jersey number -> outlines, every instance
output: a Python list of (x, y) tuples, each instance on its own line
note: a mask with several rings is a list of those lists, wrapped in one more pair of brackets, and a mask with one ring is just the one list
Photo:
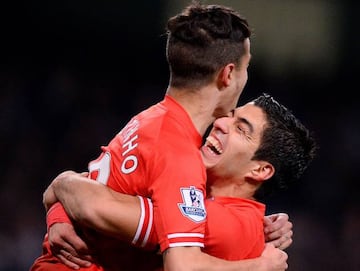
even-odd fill
[(111, 153), (107, 152), (98, 159), (89, 163), (89, 169), (90, 175), (91, 177), (95, 176), (96, 173), (97, 175), (95, 179), (99, 182), (105, 185), (107, 184), (109, 177), (110, 173), (110, 169)]
[[(110, 170), (111, 154), (108, 152), (106, 152), (98, 159), (89, 163), (89, 170), (91, 178), (105, 185), (107, 184), (110, 174)], [(124, 159), (122, 163), (121, 168), (122, 173), (127, 174), (131, 173), (137, 168), (138, 164), (138, 160), (136, 156), (134, 155), (129, 155)], [(95, 178), (93, 177), (96, 176)]]

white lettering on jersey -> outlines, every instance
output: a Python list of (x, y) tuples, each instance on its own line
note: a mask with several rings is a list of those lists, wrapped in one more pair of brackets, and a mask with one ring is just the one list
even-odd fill
[(130, 151), (137, 147), (138, 144), (137, 143), (133, 144), (133, 142), (139, 137), (135, 134), (134, 136), (130, 138), (131, 139), (122, 145), (123, 149), (126, 148), (126, 149), (122, 154), (122, 156), (124, 156)]
[[(136, 170), (138, 163), (138, 159), (134, 154), (128, 155), (131, 150), (135, 149), (138, 145), (136, 142), (138, 135), (134, 133), (138, 130), (139, 126), (139, 122), (135, 119), (128, 124), (120, 133), (123, 138), (124, 142), (122, 146), (124, 150), (122, 154), (124, 158), (120, 168), (124, 174), (128, 174)], [(97, 172), (96, 180), (101, 183), (105, 185), (107, 184), (110, 175), (111, 167), (111, 152), (106, 152), (97, 160), (93, 161), (89, 163), (89, 172), (93, 173)]]
[(120, 133), (123, 138), (124, 142), (122, 146), (124, 150), (122, 154), (123, 157), (125, 157), (121, 165), (121, 170), (124, 174), (128, 174), (131, 173), (136, 170), (136, 169), (138, 165), (138, 158), (134, 155), (132, 154), (127, 156), (127, 154), (138, 146), (138, 143), (136, 143), (137, 138), (138, 140), (138, 136), (139, 135), (135, 134), (139, 127), (139, 123), (138, 120), (134, 119), (129, 123), (128, 124)]
[(138, 164), (138, 160), (136, 156), (134, 155), (130, 155), (125, 158), (121, 166), (121, 170), (124, 174), (128, 174), (132, 172), (136, 169)]
[(120, 133), (123, 138), (123, 141), (126, 142), (129, 138), (132, 135), (138, 130), (139, 126), (139, 121), (135, 119), (134, 119), (125, 126)]

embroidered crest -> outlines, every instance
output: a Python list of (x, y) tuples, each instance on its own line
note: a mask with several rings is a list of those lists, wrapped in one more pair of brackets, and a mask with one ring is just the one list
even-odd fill
[(180, 191), (182, 195), (183, 201), (184, 202), (178, 204), (179, 208), (184, 216), (186, 216), (192, 220), (196, 222), (200, 222), (204, 220), (206, 217), (206, 212), (204, 206), (204, 197), (203, 192), (197, 189), (193, 186), (190, 186), (190, 188), (181, 188)]

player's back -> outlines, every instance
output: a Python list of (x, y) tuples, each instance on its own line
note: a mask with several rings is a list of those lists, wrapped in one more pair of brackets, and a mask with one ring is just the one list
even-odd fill
[[(92, 178), (110, 187), (116, 191), (133, 195), (139, 195), (152, 198), (154, 190), (165, 190), (164, 182), (171, 184), (176, 178), (168, 177), (169, 168), (178, 169), (183, 175), (185, 167), (191, 172), (191, 167), (198, 167), (191, 175), (197, 177), (184, 179), (191, 181), (195, 179), (202, 183), (206, 178), (204, 168), (199, 150), (202, 140), (200, 135), (195, 128), (186, 112), (170, 99), (165, 100), (153, 106), (134, 117), (128, 123), (114, 138), (107, 146), (101, 147), (103, 151), (99, 158), (89, 163), (89, 170)], [(119, 259), (119, 253), (126, 255), (126, 262), (132, 262), (134, 248), (130, 248), (128, 244), (124, 244), (117, 240), (92, 231), (84, 230), (83, 237), (95, 251), (102, 266), (115, 266), (116, 261), (122, 267), (122, 263)], [(142, 257), (152, 259), (147, 252), (136, 252), (137, 257)], [(180, 203), (181, 197), (180, 189), (177, 189)], [(157, 193), (162, 198), (166, 198), (166, 194)], [(178, 204), (174, 204), (174, 208), (178, 208)], [(155, 258), (155, 264), (159, 262)], [(181, 176), (180, 181), (184, 181)], [(136, 264), (140, 264), (139, 259)]]
[[(194, 128), (189, 116), (185, 115), (187, 119), (184, 122), (184, 116), (179, 116), (174, 108), (174, 104), (169, 103), (169, 98), (143, 111), (131, 119), (128, 123), (111, 141), (107, 146), (102, 147), (102, 152), (99, 158), (89, 163), (89, 170), (91, 174), (91, 178), (109, 186), (116, 191), (132, 195), (140, 195), (146, 197), (152, 197), (153, 190), (152, 186), (158, 179), (165, 167), (170, 163), (179, 163), (179, 160), (173, 159), (183, 157), (190, 162), (195, 156), (196, 164), (202, 164), (199, 148), (201, 144), (201, 137), (197, 132), (195, 145), (194, 142)], [(201, 168), (198, 175), (204, 175)], [(186, 168), (190, 167), (186, 164)]]

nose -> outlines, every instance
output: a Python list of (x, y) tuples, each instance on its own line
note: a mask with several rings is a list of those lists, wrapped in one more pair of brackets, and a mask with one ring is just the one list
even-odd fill
[(229, 117), (222, 117), (215, 120), (213, 126), (214, 129), (220, 130), (224, 133), (227, 134), (229, 130), (229, 123), (231, 118)]

